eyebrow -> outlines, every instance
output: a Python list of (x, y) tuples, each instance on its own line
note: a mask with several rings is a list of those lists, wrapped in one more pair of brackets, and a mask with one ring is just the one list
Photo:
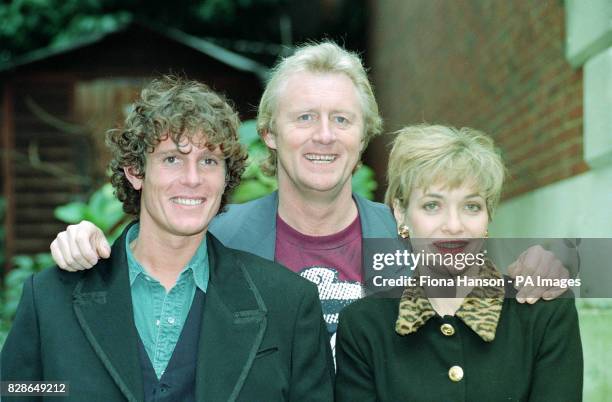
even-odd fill
[(343, 110), (337, 109), (339, 110), (333, 110), (332, 109), (331, 114), (345, 114), (351, 117), (353, 117), (357, 116), (357, 114), (349, 111), (347, 110)]
[(156, 154), (157, 156), (164, 157), (168, 155), (176, 154), (177, 152), (180, 153), (178, 149), (172, 149), (170, 150), (162, 151), (158, 151)]
[(292, 110), (289, 110), (288, 113), (292, 115), (298, 115), (304, 113), (318, 113), (315, 109), (311, 108), (307, 108), (306, 107), (302, 108), (296, 108)]
[[(445, 198), (441, 195), (437, 193), (428, 193), (423, 195), (423, 198), (428, 197), (439, 199), (441, 199)], [(484, 198), (481, 194), (477, 193), (473, 193), (464, 197), (464, 199), (476, 198), (479, 197)]]
[[(315, 108), (295, 108), (297, 109), (291, 110), (288, 113), (291, 115), (299, 115), (303, 113), (311, 113), (320, 114), (320, 112)], [(358, 115), (356, 114), (358, 113), (351, 112), (347, 110), (335, 109), (329, 112), (330, 115), (339, 114), (344, 114), (349, 116), (352, 118)]]
[[(179, 154), (182, 155), (186, 155), (192, 152), (193, 152), (193, 148), (188, 152), (183, 152), (178, 148), (157, 152), (155, 156), (162, 157)], [(207, 149), (202, 149), (202, 156), (211, 156), (224, 158), (224, 155), (219, 155), (215, 154), (215, 152), (210, 150), (206, 148)]]

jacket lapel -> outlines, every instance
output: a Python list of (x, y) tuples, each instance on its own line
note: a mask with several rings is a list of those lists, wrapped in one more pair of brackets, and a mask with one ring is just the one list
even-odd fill
[(246, 268), (239, 259), (235, 258), (233, 250), (226, 248), (210, 234), (207, 237), (210, 268), (210, 279), (206, 295), (206, 301), (200, 334), (198, 362), (196, 376), (196, 400), (233, 401), (237, 398), (248, 375), (263, 338), (266, 327), (266, 307)]
[(138, 351), (138, 335), (134, 322), (125, 248), (125, 236), (127, 232), (127, 227), (121, 237), (114, 243), (110, 260), (101, 261), (95, 268), (88, 271), (77, 285), (73, 293), (73, 306), (77, 319), (93, 349), (104, 365), (119, 388), (129, 401), (140, 401), (144, 399), (143, 383)]
[[(216, 236), (228, 247), (249, 252), (271, 261), (274, 261), (276, 236), (276, 218), (278, 207), (278, 193), (275, 191), (269, 195), (242, 205), (231, 205), (227, 214), (223, 214), (215, 218), (211, 223), (209, 232)], [(235, 221), (240, 222), (240, 228), (230, 231), (231, 235), (226, 235), (227, 232), (226, 225), (235, 225)]]
[(390, 210), (386, 205), (372, 202), (354, 193), (353, 194), (353, 198), (355, 201), (358, 209), (362, 231), (362, 238), (397, 238), (397, 230), (395, 221)]

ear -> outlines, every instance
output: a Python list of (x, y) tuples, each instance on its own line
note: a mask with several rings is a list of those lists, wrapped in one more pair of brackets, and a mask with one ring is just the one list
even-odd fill
[(271, 131), (266, 129), (261, 133), (261, 137), (269, 149), (270, 148), (276, 150), (277, 148), (275, 135), (271, 133)]
[(142, 189), (142, 187), (143, 179), (138, 177), (135, 173), (133, 168), (135, 167), (131, 166), (129, 167), (124, 167), (123, 169), (126, 176), (126, 177), (131, 184), (134, 189), (138, 191)]
[(362, 136), (360, 143), (360, 156), (362, 156), (366, 149), (368, 144), (366, 144), (365, 137), (365, 132)]
[(401, 204), (401, 203), (398, 199), (394, 199), (393, 202), (393, 213), (396, 221), (398, 225), (405, 224), (405, 213), (404, 208)]

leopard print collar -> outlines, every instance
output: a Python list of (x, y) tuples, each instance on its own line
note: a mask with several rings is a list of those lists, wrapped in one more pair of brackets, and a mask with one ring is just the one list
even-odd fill
[[(505, 290), (503, 286), (493, 286), (489, 287), (475, 287), (465, 299), (456, 314), (462, 321), (486, 342), (490, 342), (494, 340), (497, 326), (500, 318)], [(407, 335), (415, 332), (436, 314), (425, 294), (423, 287), (413, 286), (405, 289), (400, 300), (398, 317), (395, 330), (400, 335)], [(487, 260), (480, 270), (479, 278), (499, 279), (503, 277), (491, 262)]]

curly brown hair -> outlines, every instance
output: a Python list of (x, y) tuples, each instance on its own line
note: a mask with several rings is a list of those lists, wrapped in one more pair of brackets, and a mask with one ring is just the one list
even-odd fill
[[(175, 76), (164, 76), (154, 80), (143, 88), (139, 98), (133, 104), (122, 129), (109, 130), (106, 136), (106, 144), (110, 149), (112, 158), (109, 164), (111, 171), (111, 181), (117, 197), (123, 204), (123, 209), (126, 213), (136, 215), (140, 214), (140, 204), (141, 192), (134, 189), (125, 174), (124, 168), (129, 166), (139, 178), (144, 178), (146, 156), (154, 151), (158, 144), (169, 137), (177, 144), (189, 141), (199, 147), (205, 146), (212, 150), (219, 147), (224, 156), (226, 167), (226, 188), (222, 198), (219, 212), (223, 212), (232, 190), (238, 186), (246, 165), (247, 153), (245, 147), (239, 143), (238, 134), (239, 120), (237, 115), (226, 99), (202, 83)], [(206, 144), (201, 143), (203, 133)]]

